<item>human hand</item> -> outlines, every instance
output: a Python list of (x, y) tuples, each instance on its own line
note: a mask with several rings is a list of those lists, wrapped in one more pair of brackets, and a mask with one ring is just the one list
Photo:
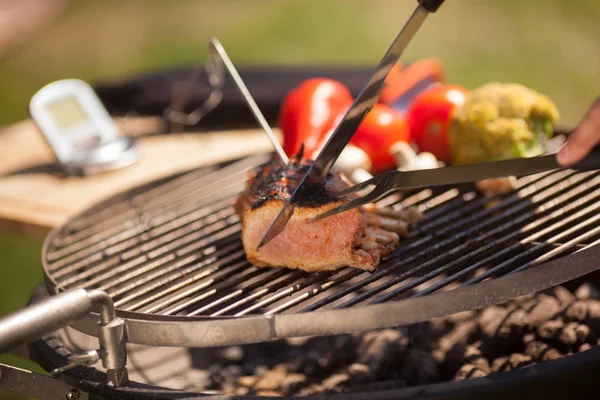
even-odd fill
[(557, 160), (561, 165), (566, 167), (574, 164), (582, 160), (600, 141), (600, 97), (592, 105), (580, 123), (569, 137), (565, 144), (557, 154)]

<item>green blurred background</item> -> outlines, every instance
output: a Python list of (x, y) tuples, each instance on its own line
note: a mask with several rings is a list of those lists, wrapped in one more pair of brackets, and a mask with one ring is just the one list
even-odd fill
[[(0, 127), (26, 118), (29, 98), (43, 85), (57, 79), (76, 77), (92, 82), (100, 79), (120, 78), (151, 70), (204, 62), (206, 58), (206, 40), (210, 35), (219, 38), (235, 64), (311, 64), (375, 66), (415, 6), (415, 0), (97, 0), (22, 0), (0, 2), (0, 22), (13, 41), (10, 47), (6, 33), (0, 41)], [(404, 60), (435, 56), (446, 64), (449, 81), (471, 88), (491, 80), (520, 82), (551, 96), (561, 110), (561, 123), (576, 125), (600, 91), (600, 2), (596, 0), (447, 0), (439, 12), (429, 18), (405, 54)], [(0, 316), (25, 305), (32, 288), (41, 280), (40, 261), (41, 243), (32, 240), (0, 235), (0, 256), (3, 266), (0, 270)], [(6, 12), (18, 3), (23, 8), (29, 6), (31, 10), (16, 18)], [(1, 356), (0, 361), (33, 367), (11, 356)]]

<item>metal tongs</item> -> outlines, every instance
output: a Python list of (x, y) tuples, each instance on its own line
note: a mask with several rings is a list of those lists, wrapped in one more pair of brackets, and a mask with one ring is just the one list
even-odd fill
[[(523, 176), (563, 168), (557, 161), (555, 153), (528, 158), (513, 159), (457, 166), (404, 172), (395, 170), (385, 172), (335, 194), (340, 197), (355, 194), (374, 186), (372, 190), (361, 197), (355, 198), (344, 204), (319, 215), (312, 220), (316, 220), (331, 216), (366, 204), (376, 202), (392, 192), (403, 189), (450, 185), (455, 184), (472, 182), (484, 179), (512, 176), (512, 175)], [(600, 168), (600, 144), (581, 161), (568, 168), (576, 170), (591, 170)]]
[(418, 0), (419, 4), (401, 31), (395, 39), (378, 65), (373, 75), (359, 94), (352, 105), (308, 170), (260, 242), (258, 248), (262, 247), (274, 238), (282, 231), (294, 212), (294, 205), (293, 201), (299, 190), (308, 178), (311, 183), (316, 184), (320, 183), (332, 167), (343, 150), (349, 142), (365, 117), (378, 101), (385, 79), (429, 14), (436, 12), (444, 0)]

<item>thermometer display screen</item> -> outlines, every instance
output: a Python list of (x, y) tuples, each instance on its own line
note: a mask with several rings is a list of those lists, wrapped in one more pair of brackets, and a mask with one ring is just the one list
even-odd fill
[(56, 122), (59, 127), (64, 130), (68, 130), (87, 121), (88, 117), (77, 100), (73, 95), (49, 105), (49, 109), (55, 119)]

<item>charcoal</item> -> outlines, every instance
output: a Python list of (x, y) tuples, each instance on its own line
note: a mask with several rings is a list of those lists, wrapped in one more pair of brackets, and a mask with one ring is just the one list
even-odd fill
[(559, 302), (556, 298), (542, 294), (535, 298), (535, 300), (530, 309), (528, 309), (528, 320), (529, 328), (533, 330), (537, 328), (539, 325), (555, 316), (562, 309)]
[(261, 391), (257, 391), (256, 394), (257, 396), (270, 397), (281, 397), (284, 395), (280, 392), (271, 390), (259, 390)]
[(221, 358), (227, 362), (230, 363), (239, 363), (243, 360), (244, 356), (244, 352), (241, 346), (232, 346), (224, 349), (221, 353)]
[(481, 351), (477, 348), (473, 346), (460, 343), (456, 343), (446, 355), (444, 362), (440, 366), (440, 370), (443, 375), (447, 377), (454, 377), (462, 366), (466, 364), (471, 364), (485, 372), (489, 373), (490, 368), (489, 363), (486, 358), (483, 357)]
[(582, 300), (586, 300), (591, 299), (596, 300), (600, 300), (600, 290), (596, 286), (589, 282), (587, 282), (582, 284), (579, 288), (577, 288), (574, 294), (577, 299)]
[(249, 388), (252, 388), (260, 378), (256, 376), (244, 376), (239, 378), (238, 378), (237, 382), (236, 382), (238, 386)]
[(439, 377), (439, 365), (437, 361), (433, 359), (432, 355), (428, 352), (418, 349), (409, 349), (400, 371), (400, 378), (411, 385), (420, 385), (432, 383), (438, 381)]
[(531, 332), (524, 335), (523, 336), (523, 344), (525, 345), (536, 340), (536, 336), (535, 333)]
[(537, 328), (536, 332), (539, 339), (546, 341), (557, 341), (564, 326), (563, 320), (550, 320), (552, 321), (547, 321), (542, 324)]
[(377, 376), (384, 375), (386, 371), (391, 371), (397, 368), (401, 364), (405, 354), (408, 340), (406, 336), (398, 330), (390, 329), (379, 331), (369, 332), (364, 335), (361, 343), (358, 349), (359, 356), (357, 360), (358, 363), (367, 364), (372, 372)]
[(308, 349), (323, 354), (335, 354), (335, 358), (341, 364), (353, 359), (356, 357), (356, 349), (358, 344), (359, 338), (352, 335), (341, 335), (337, 336), (330, 336), (310, 338), (300, 347), (303, 349)]
[(596, 336), (600, 337), (600, 300), (589, 300), (585, 303), (587, 303), (588, 309), (588, 313), (586, 323), (594, 333)]
[(526, 325), (527, 321), (526, 322), (527, 313), (523, 310), (518, 310), (510, 311), (505, 308), (492, 306), (483, 311), (479, 319), (480, 330), (485, 338), (489, 339), (498, 337), (507, 338), (516, 333), (520, 333)]
[(354, 363), (347, 368), (347, 372), (353, 382), (361, 384), (366, 383), (373, 380), (374, 376), (371, 371), (368, 365), (364, 364)]
[(520, 308), (529, 309), (532, 305), (536, 303), (536, 298), (535, 294), (527, 294), (529, 295), (524, 295), (516, 298), (511, 301), (508, 303), (503, 305), (504, 307), (512, 310), (513, 309)]
[(230, 365), (226, 367), (225, 367), (220, 370), (220, 374), (224, 380), (224, 381), (232, 383), (237, 379), (243, 375), (243, 371), (241, 366), (237, 365)]
[(460, 313), (453, 314), (447, 317), (444, 322), (448, 323), (449, 324), (455, 324), (460, 323), (464, 321), (467, 321), (472, 320), (477, 317), (477, 311), (473, 310), (467, 310), (469, 311), (458, 312)]
[(492, 362), (491, 371), (495, 373), (499, 372), (510, 371), (515, 369), (522, 368), (533, 365), (533, 359), (530, 355), (517, 353), (514, 353), (509, 356), (501, 357), (497, 358)]
[(262, 376), (268, 372), (268, 367), (267, 367), (264, 365), (257, 365), (253, 370), (254, 375), (258, 376)]
[(559, 286), (535, 295), (522, 296), (501, 306), (494, 306), (478, 311), (468, 311), (401, 329), (383, 329), (359, 334), (293, 339), (258, 345), (233, 346), (217, 350), (217, 359), (207, 364), (206, 380), (196, 385), (204, 390), (216, 390), (226, 395), (265, 396), (306, 396), (353, 392), (357, 393), (450, 381), (473, 379), (495, 373), (528, 367), (589, 349), (597, 344), (600, 333), (600, 301), (594, 293), (595, 287), (582, 285), (578, 290), (577, 297), (564, 287)]
[(566, 288), (563, 286), (558, 286), (553, 289), (553, 294), (556, 298), (562, 307), (566, 307), (568, 306), (576, 300), (575, 296)]
[(341, 374), (334, 374), (325, 379), (322, 383), (322, 387), (326, 390), (330, 390), (336, 392), (340, 392), (344, 386), (349, 382), (350, 378), (348, 374), (343, 373)]
[(466, 364), (461, 366), (454, 376), (454, 380), (461, 380), (470, 379), (487, 376), (489, 373), (482, 370), (472, 364)]
[(291, 373), (286, 375), (281, 385), (281, 391), (286, 395), (292, 395), (299, 391), (303, 387), (306, 385), (307, 380), (305, 375), (295, 373)]
[(589, 327), (579, 324), (575, 322), (570, 322), (564, 326), (559, 336), (559, 340), (566, 345), (571, 349), (576, 346), (583, 344), (587, 339), (590, 333)]
[(281, 368), (270, 370), (267, 372), (255, 383), (254, 388), (258, 390), (275, 390), (280, 388), (282, 384), (286, 377), (286, 373), (285, 369)]
[(300, 390), (298, 393), (299, 396), (310, 396), (317, 395), (325, 393), (325, 389), (322, 385), (317, 383), (313, 383)]
[(586, 321), (588, 312), (588, 305), (586, 301), (578, 300), (567, 307), (564, 312), (564, 317), (565, 321), (570, 322), (578, 322), (582, 323)]
[(444, 325), (437, 323), (436, 324), (430, 323), (418, 323), (408, 327), (407, 331), (409, 340), (409, 345), (414, 348), (419, 348), (423, 350), (431, 351), (433, 342), (439, 338), (444, 333), (443, 331)]
[(491, 307), (483, 311), (479, 319), (479, 331), (482, 335), (483, 341), (481, 348), (483, 354), (488, 358), (493, 358), (501, 354), (509, 353), (515, 350), (521, 342), (523, 334), (528, 325), (528, 316), (526, 311), (522, 309), (509, 310), (505, 308), (497, 307)]
[(245, 387), (237, 387), (233, 393), (229, 393), (225, 392), (225, 394), (231, 395), (242, 396), (248, 395), (250, 391), (249, 388)]
[(259, 366), (268, 366), (277, 363), (281, 354), (286, 354), (290, 349), (287, 340), (276, 340), (263, 343), (254, 344), (242, 346), (243, 356), (246, 361), (254, 364), (254, 367)]
[(539, 362), (543, 362), (555, 360), (560, 358), (564, 356), (562, 355), (560, 351), (555, 348), (548, 348), (546, 351), (542, 352)]
[(578, 351), (581, 352), (588, 350), (593, 346), (589, 343), (584, 343), (579, 347)]
[(298, 358), (295, 364), (297, 364), (291, 369), (295, 372), (300, 373), (308, 377), (320, 377), (330, 372), (336, 357), (324, 355), (317, 351), (311, 350), (303, 357)]
[(221, 366), (214, 365), (209, 368), (209, 377), (208, 388), (211, 389), (218, 388), (228, 383), (226, 377), (223, 375)]
[(441, 351), (445, 352), (450, 350), (456, 343), (467, 342), (469, 337), (474, 334), (475, 331), (478, 326), (478, 320), (472, 319), (474, 320), (469, 320), (456, 325), (457, 326), (447, 334), (440, 338), (438, 346)]
[(529, 341), (525, 346), (524, 352), (535, 360), (539, 361), (544, 353), (551, 347), (546, 343), (541, 341)]

